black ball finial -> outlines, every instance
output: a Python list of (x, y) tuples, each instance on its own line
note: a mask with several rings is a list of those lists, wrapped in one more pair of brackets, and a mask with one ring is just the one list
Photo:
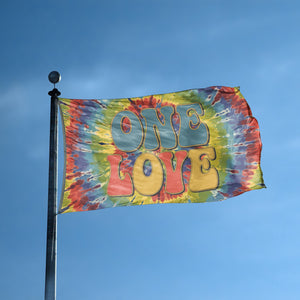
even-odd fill
[(53, 71), (49, 73), (48, 78), (51, 83), (55, 85), (57, 83), (61, 80), (61, 76), (60, 73), (56, 71)]

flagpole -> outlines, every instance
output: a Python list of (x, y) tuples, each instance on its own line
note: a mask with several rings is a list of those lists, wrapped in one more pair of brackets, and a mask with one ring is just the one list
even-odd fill
[(58, 97), (61, 93), (55, 88), (55, 84), (59, 82), (61, 77), (59, 73), (53, 70), (48, 77), (49, 81), (54, 84), (54, 88), (48, 93), (51, 97), (50, 127), (50, 135), (49, 158), (49, 170), (48, 193), (48, 208), (47, 231), (46, 261), (45, 288), (45, 300), (56, 300), (56, 270), (57, 234), (56, 236), (57, 230), (57, 162), (58, 142), (57, 144), (58, 136), (57, 132), (58, 118)]

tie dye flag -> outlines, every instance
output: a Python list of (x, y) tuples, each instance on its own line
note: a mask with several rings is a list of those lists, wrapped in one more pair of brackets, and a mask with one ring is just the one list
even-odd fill
[(93, 210), (111, 207), (161, 203), (193, 203), (218, 201), (241, 194), (248, 191), (265, 187), (260, 166), (261, 142), (258, 124), (249, 107), (238, 88), (222, 87), (208, 87), (210, 88), (188, 90), (180, 92), (133, 98), (92, 100), (58, 99), (63, 122), (65, 151), (65, 164), (64, 181), (59, 213)]

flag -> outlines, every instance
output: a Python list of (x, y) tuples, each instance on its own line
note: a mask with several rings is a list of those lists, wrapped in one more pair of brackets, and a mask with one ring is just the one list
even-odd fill
[(216, 86), (207, 88), (187, 90), (179, 92), (141, 97), (117, 99), (85, 100), (59, 98), (59, 105), (63, 123), (65, 158), (64, 180), (59, 213), (94, 210), (111, 207), (163, 203), (194, 203), (220, 201), (253, 190), (265, 187), (260, 166), (261, 146), (260, 132), (257, 121), (252, 115), (250, 108), (238, 88)]

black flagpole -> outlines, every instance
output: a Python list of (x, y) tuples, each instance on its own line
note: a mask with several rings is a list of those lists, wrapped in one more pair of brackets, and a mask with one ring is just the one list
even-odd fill
[(48, 193), (48, 209), (47, 232), (46, 261), (45, 288), (45, 300), (56, 300), (56, 262), (57, 242), (57, 238), (56, 234), (57, 230), (57, 162), (58, 142), (57, 144), (58, 137), (57, 133), (58, 115), (58, 97), (61, 93), (55, 88), (55, 84), (60, 81), (60, 74), (53, 70), (48, 77), (49, 81), (54, 84), (53, 90), (48, 93), (51, 97), (50, 129), (50, 137), (49, 160), (49, 170)]

